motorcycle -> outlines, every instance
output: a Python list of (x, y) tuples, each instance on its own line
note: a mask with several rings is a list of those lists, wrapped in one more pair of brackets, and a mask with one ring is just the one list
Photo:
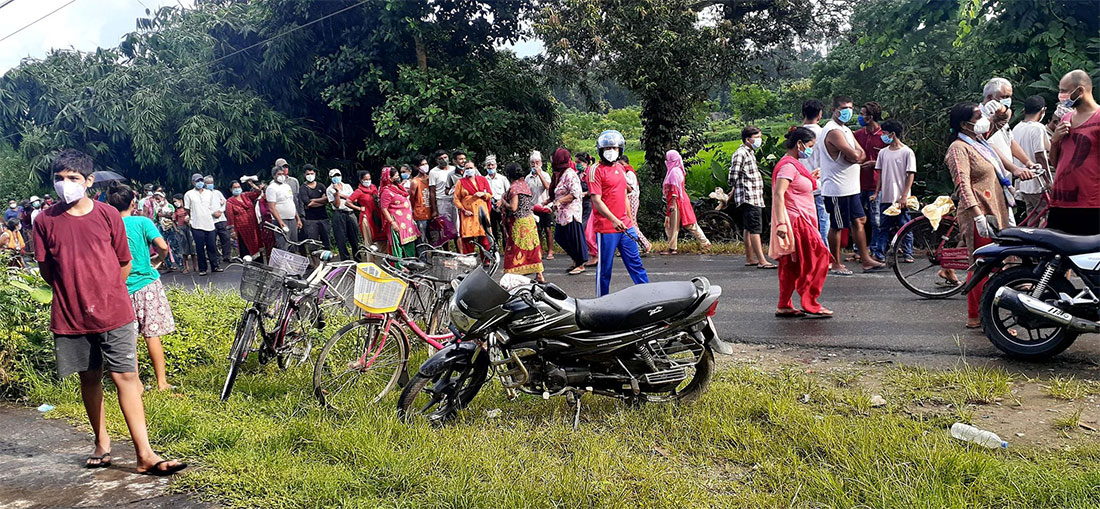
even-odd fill
[[(1030, 360), (1047, 359), (1067, 349), (1081, 333), (1100, 333), (1100, 299), (1100, 235), (1088, 236), (1067, 235), (1054, 230), (1030, 228), (1011, 228), (996, 232), (993, 243), (974, 250), (974, 274), (963, 289), (964, 295), (984, 278), (991, 275), (983, 290), (980, 307), (981, 323), (988, 338), (996, 347), (1012, 357)], [(1071, 271), (1083, 284), (1078, 289), (1066, 276)]]
[(398, 414), (403, 420), (424, 419), (437, 424), (453, 418), (472, 401), (493, 371), (511, 398), (521, 392), (543, 397), (564, 396), (574, 409), (574, 428), (579, 422), (581, 396), (590, 393), (613, 397), (636, 404), (648, 402), (691, 402), (705, 392), (714, 374), (714, 350), (728, 354), (732, 350), (719, 339), (712, 319), (722, 290), (701, 276), (684, 282), (661, 282), (638, 285), (595, 299), (573, 299), (555, 285), (528, 281), (507, 291), (481, 267), (458, 281), (448, 311), (457, 340), (424, 362), (399, 396)]

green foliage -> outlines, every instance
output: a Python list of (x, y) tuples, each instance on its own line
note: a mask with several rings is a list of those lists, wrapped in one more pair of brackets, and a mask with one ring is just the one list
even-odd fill
[(778, 108), (780, 104), (779, 97), (774, 93), (758, 84), (735, 84), (731, 86), (729, 100), (731, 108), (735, 115), (740, 117), (742, 121), (751, 123), (756, 120), (781, 113)]
[(23, 200), (37, 193), (42, 186), (38, 172), (34, 171), (30, 163), (8, 145), (0, 141), (0, 199), (12, 199)]
[(49, 306), (52, 296), (45, 282), (35, 273), (8, 267), (10, 254), (0, 252), (0, 397), (9, 398), (19, 397), (38, 384), (47, 383), (54, 372), (52, 335), (48, 332)]
[(641, 137), (642, 131), (640, 112), (640, 108), (624, 108), (609, 111), (605, 114), (577, 112), (564, 112), (560, 115), (562, 120), (561, 135), (565, 146), (574, 152), (583, 151), (595, 154), (595, 141), (600, 133), (606, 130), (612, 129), (620, 131), (628, 142), (628, 149), (637, 148), (636, 142)]

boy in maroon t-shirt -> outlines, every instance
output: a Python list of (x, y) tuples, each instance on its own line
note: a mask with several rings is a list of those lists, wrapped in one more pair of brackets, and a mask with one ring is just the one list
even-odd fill
[(627, 186), (624, 167), (618, 162), (625, 145), (625, 140), (618, 131), (610, 130), (601, 133), (597, 141), (597, 148), (600, 156), (598, 165), (589, 171), (589, 194), (592, 198), (593, 214), (593, 226), (597, 235), (598, 263), (596, 283), (598, 297), (609, 293), (614, 255), (617, 250), (634, 284), (648, 283), (649, 279), (640, 257), (638, 242), (638, 232), (632, 223), (626, 195)]
[(88, 198), (87, 190), (94, 181), (92, 159), (78, 151), (69, 148), (58, 155), (51, 166), (59, 202), (41, 213), (34, 222), (35, 254), (41, 274), (53, 291), (50, 328), (55, 336), (55, 352), (59, 376), (64, 377), (79, 371), (82, 398), (95, 436), (95, 451), (84, 464), (89, 468), (103, 468), (111, 465), (111, 444), (105, 424), (102, 384), (103, 369), (108, 369), (117, 388), (119, 403), (135, 445), (138, 474), (169, 475), (185, 468), (186, 464), (173, 460), (162, 460), (149, 445), (142, 396), (143, 389), (137, 374), (136, 338), (137, 331), (135, 317), (125, 283), (131, 268), (131, 258), (125, 228), (119, 212), (112, 207)]

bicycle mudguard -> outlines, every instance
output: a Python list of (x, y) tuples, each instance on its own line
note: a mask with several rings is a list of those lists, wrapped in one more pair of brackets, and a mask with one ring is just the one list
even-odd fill
[(477, 344), (473, 342), (464, 342), (448, 345), (425, 361), (418, 369), (419, 373), (426, 377), (433, 377), (441, 374), (448, 369), (460, 369), (474, 365), (488, 362), (488, 354)]

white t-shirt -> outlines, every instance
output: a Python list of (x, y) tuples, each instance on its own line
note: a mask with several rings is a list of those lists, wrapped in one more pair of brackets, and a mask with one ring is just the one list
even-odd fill
[[(1030, 158), (1035, 161), (1034, 153), (1049, 153), (1050, 143), (1046, 128), (1041, 122), (1020, 121), (1012, 130), (1012, 136)], [(1038, 194), (1042, 192), (1042, 187), (1038, 178), (1029, 180), (1017, 180), (1016, 187), (1019, 192), (1030, 194)], [(1013, 158), (1016, 165), (1023, 167), (1023, 162)]]
[(498, 172), (494, 175), (485, 177), (488, 181), (492, 192), (493, 198), (498, 200), (502, 198), (509, 188), (509, 180)]
[(205, 231), (214, 231), (215, 220), (211, 214), (216, 210), (224, 210), (223, 199), (217, 191), (192, 189), (186, 192), (184, 196), (184, 208), (187, 209), (190, 217), (190, 226), (195, 229)]
[[(811, 172), (820, 167), (819, 161), (820, 153), (819, 151), (823, 149), (822, 145), (815, 141), (814, 151), (809, 158), (799, 158), (805, 167)], [(809, 130), (814, 133), (816, 139), (820, 139), (820, 134), (822, 130), (821, 126), (815, 123), (811, 124), (804, 124), (801, 126)], [(814, 195), (821, 195), (821, 181), (819, 177), (817, 187), (814, 191)]]
[(876, 160), (875, 168), (880, 171), (880, 187), (879, 202), (884, 205), (895, 203), (901, 196), (905, 189), (905, 184), (908, 174), (916, 172), (916, 163), (915, 154), (910, 147), (903, 145), (900, 149), (885, 148), (880, 151)]
[[(531, 191), (532, 198), (536, 204), (543, 204), (549, 200), (549, 194), (547, 188), (543, 183), (539, 176), (534, 174), (529, 174), (524, 178)], [(541, 168), (536, 170), (549, 181), (551, 180), (550, 175)]]
[(1012, 159), (1011, 146), (1011, 142), (1013, 139), (1013, 134), (1006, 123), (1002, 128), (995, 132), (989, 134), (986, 138), (987, 142), (992, 146), (1003, 156), (1008, 159)]
[[(341, 201), (341, 205), (335, 210), (348, 211), (352, 210), (346, 205), (347, 199), (352, 193), (353, 186), (342, 182), (340, 191)], [(326, 196), (330, 204), (335, 204), (336, 190), (333, 183), (326, 188)]]
[(223, 194), (218, 190), (212, 190), (211, 192), (214, 196), (215, 210), (221, 211), (221, 216), (215, 219), (214, 222), (215, 224), (220, 223), (228, 221), (225, 212), (226, 200)]
[(450, 167), (445, 168), (435, 167), (428, 172), (429, 185), (436, 188), (436, 199), (437, 203), (452, 202), (453, 188), (449, 186), (449, 178), (452, 172)]
[(835, 130), (839, 130), (851, 147), (856, 148), (857, 144), (851, 129), (830, 120), (824, 127), (818, 136), (815, 144), (813, 153), (817, 157), (821, 171), (821, 187), (823, 195), (829, 197), (840, 197), (860, 194), (860, 168), (859, 164), (848, 162), (842, 154), (838, 153), (835, 159), (828, 152), (825, 141), (829, 133)]
[(286, 183), (280, 184), (276, 182), (271, 182), (265, 190), (265, 199), (270, 203), (274, 204), (274, 207), (279, 216), (284, 222), (295, 218), (297, 211), (294, 194), (291, 186)]

